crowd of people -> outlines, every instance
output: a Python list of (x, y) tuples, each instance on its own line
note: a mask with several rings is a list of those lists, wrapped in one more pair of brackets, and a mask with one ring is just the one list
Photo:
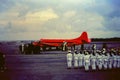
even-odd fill
[(34, 54), (40, 53), (40, 46), (35, 46), (31, 43), (33, 42), (29, 43), (26, 44), (22, 43), (19, 47), (20, 53), (25, 54), (33, 54), (36, 53)]
[(91, 51), (84, 50), (80, 51), (82, 50), (73, 50), (75, 51), (68, 50), (67, 57), (66, 55), (67, 59), (67, 65), (68, 69), (74, 68), (76, 69), (80, 68), (84, 68), (86, 72), (87, 71), (93, 70), (91, 71), (99, 70), (118, 69), (120, 68), (120, 52), (114, 49), (109, 50), (109, 51), (104, 48), (101, 50), (96, 50), (96, 45), (94, 44)]

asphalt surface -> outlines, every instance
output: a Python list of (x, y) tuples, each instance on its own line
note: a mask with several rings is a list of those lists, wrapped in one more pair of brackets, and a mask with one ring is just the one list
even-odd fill
[(93, 71), (85, 72), (83, 68), (81, 69), (67, 69), (66, 63), (65, 54), (42, 54), (40, 55), (6, 55), (6, 62), (7, 70), (5, 72), (1, 72), (0, 75), (0, 80), (2, 79), (3, 80), (118, 80), (120, 79), (120, 75), (118, 70), (106, 71), (97, 71), (91, 72)]
[(42, 54), (32, 55), (25, 55), (19, 54), (18, 49), (14, 44), (14, 46), (9, 44), (5, 46), (5, 45), (1, 47), (2, 51), (4, 51), (6, 56), (5, 61), (6, 61), (6, 65), (7, 69), (3, 72), (0, 72), (0, 80), (120, 80), (120, 70), (116, 69), (118, 70), (96, 71), (92, 72), (94, 71), (85, 72), (83, 68), (81, 69), (67, 69), (66, 60), (66, 56), (65, 52), (58, 51), (54, 52), (47, 52)]

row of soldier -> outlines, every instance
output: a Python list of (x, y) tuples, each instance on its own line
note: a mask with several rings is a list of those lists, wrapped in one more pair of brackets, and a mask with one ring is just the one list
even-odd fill
[(104, 70), (116, 68), (120, 68), (120, 53), (118, 53), (112, 50), (109, 52), (108, 53), (104, 47), (101, 51), (98, 51), (93, 49), (93, 51), (91, 52), (85, 50), (80, 52), (79, 50), (79, 52), (75, 50), (74, 52), (71, 52), (71, 50), (68, 50), (67, 57), (67, 63), (68, 69), (73, 68), (73, 67), (76, 68), (80, 68), (84, 67), (85, 71), (89, 71), (91, 67), (92, 70), (98, 70), (96, 69), (101, 70), (105, 69)]

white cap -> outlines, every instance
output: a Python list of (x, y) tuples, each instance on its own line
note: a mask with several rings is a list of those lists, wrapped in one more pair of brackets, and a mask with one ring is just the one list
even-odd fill
[(104, 47), (103, 50), (106, 50)]
[(68, 53), (71, 53), (71, 50), (68, 50)]

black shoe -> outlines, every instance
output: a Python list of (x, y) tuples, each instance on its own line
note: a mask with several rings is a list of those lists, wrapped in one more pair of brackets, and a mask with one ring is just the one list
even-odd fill
[(73, 69), (69, 67), (69, 68), (66, 69)]
[(76, 69), (80, 69), (77, 67), (73, 68)]

